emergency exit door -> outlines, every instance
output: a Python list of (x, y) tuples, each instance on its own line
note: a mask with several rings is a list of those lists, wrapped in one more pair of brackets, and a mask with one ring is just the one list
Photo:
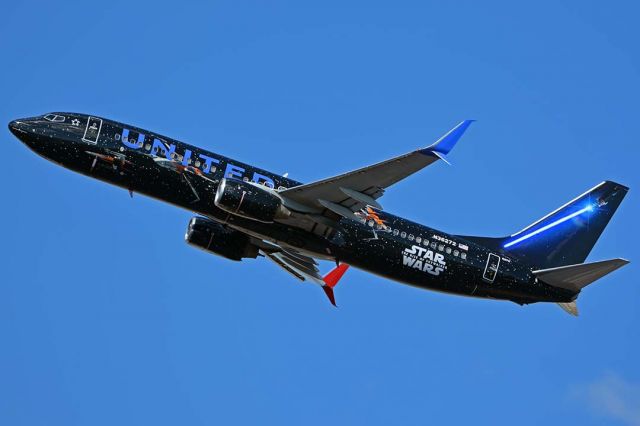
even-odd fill
[(494, 281), (497, 275), (500, 263), (500, 256), (496, 255), (497, 254), (489, 253), (483, 276), (483, 279), (491, 283)]

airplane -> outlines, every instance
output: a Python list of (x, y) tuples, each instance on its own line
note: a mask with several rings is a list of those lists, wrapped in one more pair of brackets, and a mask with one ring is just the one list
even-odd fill
[[(503, 237), (453, 235), (386, 212), (378, 200), (393, 184), (440, 160), (447, 162), (447, 156), (474, 120), (464, 120), (430, 145), (375, 164), (306, 184), (250, 165), (143, 129), (92, 115), (56, 112), (9, 122), (9, 130), (26, 146), (42, 157), (74, 171), (141, 194), (162, 200), (196, 213), (188, 223), (185, 239), (188, 244), (212, 254), (236, 261), (265, 257), (301, 281), (320, 285), (330, 301), (335, 306), (334, 288), (350, 266), (416, 287), (458, 295), (510, 301), (523, 305), (541, 302), (556, 303), (569, 314), (578, 315), (576, 300), (583, 288), (630, 262), (621, 258), (592, 262), (584, 261), (628, 191), (627, 186), (611, 181), (602, 182), (521, 230)], [(318, 261), (335, 261), (336, 267), (326, 275), (321, 275)], [(98, 160), (106, 163), (107, 167), (95, 167)]]
[(125, 173), (124, 169), (128, 166), (132, 166), (132, 163), (126, 159), (126, 156), (120, 153), (111, 151), (106, 149), (106, 154), (99, 153), (91, 151), (85, 151), (85, 153), (89, 155), (94, 157), (90, 171), (94, 169), (98, 163), (99, 160), (105, 163), (110, 166), (115, 170), (120, 168), (124, 170), (119, 172), (123, 174)]

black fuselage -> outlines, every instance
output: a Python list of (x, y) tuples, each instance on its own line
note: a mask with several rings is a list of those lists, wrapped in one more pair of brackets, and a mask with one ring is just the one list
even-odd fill
[[(292, 248), (318, 258), (339, 260), (364, 270), (407, 284), (427, 289), (469, 296), (510, 300), (521, 304), (541, 301), (568, 302), (575, 297), (574, 293), (539, 282), (531, 272), (535, 267), (516, 257), (393, 215), (383, 211), (376, 211), (377, 220), (366, 218), (360, 221), (341, 218), (339, 230), (320, 233), (277, 222), (265, 223), (227, 213), (214, 205), (214, 195), (221, 179), (230, 177), (252, 181), (277, 189), (291, 188), (301, 183), (197, 147), (141, 129), (102, 118), (81, 114), (56, 113), (12, 122), (9, 127), (16, 136), (38, 154), (73, 171), (185, 208), (254, 237)], [(206, 178), (186, 179), (185, 173), (197, 174)]]

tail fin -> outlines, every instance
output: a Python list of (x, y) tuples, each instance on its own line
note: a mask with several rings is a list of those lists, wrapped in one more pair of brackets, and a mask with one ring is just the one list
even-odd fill
[(628, 190), (626, 186), (610, 181), (605, 181), (596, 186), (520, 231), (508, 237), (502, 238), (472, 237), (462, 237), (474, 242), (487, 246), (493, 249), (517, 256), (540, 268), (552, 268), (564, 265), (570, 265), (582, 263), (588, 255), (611, 218), (622, 201)]

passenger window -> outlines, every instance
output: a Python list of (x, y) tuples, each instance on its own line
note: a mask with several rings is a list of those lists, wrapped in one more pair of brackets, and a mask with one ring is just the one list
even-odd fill
[(414, 235), (410, 234), (408, 237), (409, 241), (413, 241), (414, 239)]
[(200, 167), (201, 163), (199, 160), (196, 160), (195, 165), (195, 167)]
[(373, 220), (369, 220), (368, 222), (368, 226), (371, 227), (375, 226), (374, 225), (374, 221)]
[(147, 150), (147, 151), (151, 149), (151, 144), (146, 144), (145, 146), (145, 150)]
[(463, 252), (460, 254), (460, 256), (462, 259), (466, 259), (467, 258), (467, 254)]
[(438, 244), (438, 251), (443, 251), (444, 249), (444, 245), (440, 244), (439, 246)]
[(406, 238), (407, 235), (406, 232), (402, 231), (404, 232), (401, 232), (400, 236), (403, 238)]
[(459, 256), (459, 252), (458, 250), (454, 250), (453, 253), (453, 255), (457, 257)]
[(423, 242), (424, 246), (427, 246), (428, 248), (429, 244), (429, 240), (426, 240), (426, 238)]
[(432, 242), (430, 246), (432, 249), (436, 249), (436, 243), (434, 242)]
[(451, 254), (452, 250), (450, 247), (446, 247), (446, 252), (447, 254)]
[(422, 242), (422, 238), (418, 236), (415, 240), (417, 244), (420, 244)]
[(396, 236), (399, 234), (399, 230), (398, 229), (394, 229), (393, 231), (393, 235)]

